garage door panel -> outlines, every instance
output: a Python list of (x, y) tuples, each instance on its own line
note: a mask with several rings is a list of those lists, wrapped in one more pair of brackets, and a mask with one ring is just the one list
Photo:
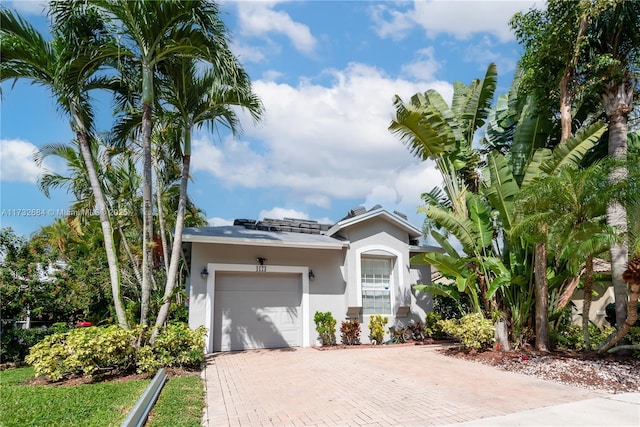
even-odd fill
[(216, 277), (214, 320), (214, 351), (221, 351), (299, 346), (301, 342), (301, 275), (230, 274), (223, 274)]

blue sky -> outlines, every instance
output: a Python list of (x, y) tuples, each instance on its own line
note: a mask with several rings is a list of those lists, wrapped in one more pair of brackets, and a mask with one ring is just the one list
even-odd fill
[[(211, 225), (228, 225), (236, 218), (268, 218), (297, 217), (331, 223), (340, 220), (349, 210), (363, 204), (367, 209), (379, 204), (391, 211), (405, 212), (414, 225), (420, 226), (424, 218), (417, 210), (421, 194), (442, 182), (432, 162), (419, 162), (388, 129), (393, 112), (392, 97), (397, 94), (407, 101), (412, 94), (434, 88), (450, 101), (454, 80), (466, 83), (482, 76), (490, 62), (498, 64), (498, 93), (506, 92), (521, 51), (510, 31), (507, 20), (516, 12), (544, 6), (541, 1), (419, 1), (225, 1), (221, 3), (233, 50), (251, 76), (255, 92), (261, 97), (266, 110), (263, 120), (257, 124), (248, 119), (242, 121), (243, 133), (234, 138), (223, 131), (195, 134), (189, 195), (205, 213)], [(39, 191), (38, 180), (45, 169), (64, 172), (65, 165), (50, 159), (41, 168), (33, 163), (33, 151), (44, 144), (68, 142), (72, 136), (67, 118), (58, 112), (48, 91), (22, 82), (3, 82), (0, 122), (0, 227), (11, 227), (19, 234), (27, 235), (54, 220), (70, 206), (72, 196), (57, 190), (48, 199)], [(4, 7), (13, 8), (42, 31), (48, 28), (41, 1), (2, 1)], [(110, 107), (106, 101), (99, 106), (101, 130), (107, 131), (111, 122)]]

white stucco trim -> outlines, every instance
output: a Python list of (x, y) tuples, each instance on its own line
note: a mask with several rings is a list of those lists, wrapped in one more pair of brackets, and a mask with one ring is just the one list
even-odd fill
[[(362, 307), (362, 269), (361, 265), (362, 255), (367, 252), (376, 251), (383, 251), (396, 257), (396, 265), (398, 273), (397, 283), (398, 287), (403, 286), (404, 282), (403, 268), (404, 262), (402, 255), (402, 253), (388, 246), (377, 244), (369, 245), (358, 248), (355, 253), (356, 259), (356, 266), (357, 300), (358, 306)], [(395, 286), (391, 286), (390, 292), (391, 306), (392, 311), (391, 315), (395, 314), (395, 308), (394, 304), (395, 300)], [(392, 271), (392, 283), (393, 281), (395, 267)]]
[(310, 347), (310, 337), (309, 328), (310, 324), (309, 311), (309, 267), (299, 266), (288, 266), (266, 265), (266, 272), (259, 272), (260, 266), (253, 264), (230, 264), (208, 263), (207, 268), (209, 274), (206, 281), (206, 294), (207, 296), (205, 314), (205, 326), (207, 329), (207, 334), (205, 340), (207, 347), (205, 352), (209, 353), (213, 352), (213, 315), (215, 292), (215, 283), (216, 273), (221, 272), (240, 272), (261, 274), (278, 273), (301, 274), (302, 280), (302, 297), (301, 306), (302, 328), (302, 347)]
[(341, 250), (349, 246), (349, 242), (344, 241), (328, 242), (293, 241), (271, 240), (246, 238), (209, 236), (185, 235), (183, 242), (198, 243), (215, 244), (256, 246), (313, 249)]

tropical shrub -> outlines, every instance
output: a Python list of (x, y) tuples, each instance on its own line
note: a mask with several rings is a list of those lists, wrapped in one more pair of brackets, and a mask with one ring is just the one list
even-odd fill
[(199, 368), (204, 360), (204, 337), (206, 333), (206, 328), (200, 327), (195, 330), (190, 329), (186, 323), (178, 322), (167, 325), (158, 336), (153, 344), (139, 348), (136, 353), (136, 364), (138, 373), (153, 373), (163, 367)]
[[(557, 331), (550, 331), (551, 344), (557, 349), (564, 350), (585, 350), (586, 347), (582, 327), (581, 325), (568, 324), (570, 325), (565, 325)], [(591, 323), (589, 326), (589, 335), (592, 348), (598, 348), (605, 340), (609, 335), (615, 331), (615, 328), (611, 326), (606, 326), (601, 328)]]
[(480, 350), (488, 347), (494, 342), (494, 329), (491, 320), (485, 318), (479, 313), (472, 313), (463, 316), (461, 319), (450, 319), (439, 321), (443, 331), (459, 340), (463, 349), (470, 350)]
[(55, 381), (70, 375), (79, 374), (93, 376), (109, 371), (125, 371), (131, 368), (135, 362), (133, 342), (135, 335), (133, 330), (125, 330), (116, 325), (105, 328), (99, 327), (90, 327), (74, 329), (68, 332), (49, 335), (32, 347), (25, 361), (33, 366), (37, 375), (44, 375)]
[(356, 345), (360, 344), (360, 336), (361, 330), (360, 323), (358, 319), (350, 319), (348, 320), (342, 321), (340, 330), (341, 334), (341, 338), (343, 343), (349, 345)]
[(424, 324), (425, 335), (430, 338), (439, 339), (445, 338), (447, 336), (442, 329), (442, 325), (439, 323), (442, 319), (442, 315), (437, 312), (433, 311), (426, 313), (425, 319), (425, 326)]
[(380, 315), (374, 315), (370, 317), (369, 326), (370, 335), (369, 336), (371, 342), (375, 344), (382, 344), (384, 341), (385, 327), (389, 319)]
[(314, 315), (314, 321), (316, 325), (316, 331), (318, 332), (319, 336), (322, 341), (322, 345), (326, 346), (335, 345), (336, 341), (336, 327), (336, 321), (330, 312), (325, 312), (325, 313), (317, 311)]
[(49, 328), (35, 328), (29, 329), (3, 328), (0, 335), (0, 363), (15, 362), (22, 362), (29, 352), (30, 348), (39, 342), (47, 336), (56, 333), (66, 332), (70, 329), (63, 323), (58, 323)]

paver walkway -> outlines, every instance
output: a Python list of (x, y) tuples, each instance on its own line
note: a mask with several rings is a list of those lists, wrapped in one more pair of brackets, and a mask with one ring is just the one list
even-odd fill
[(208, 355), (205, 373), (207, 408), (203, 424), (210, 426), (421, 426), (451, 424), (602, 396), (606, 393), (570, 387), (500, 370), (496, 368), (440, 355), (434, 346), (392, 346), (388, 347), (335, 350), (302, 349), (262, 350)]

